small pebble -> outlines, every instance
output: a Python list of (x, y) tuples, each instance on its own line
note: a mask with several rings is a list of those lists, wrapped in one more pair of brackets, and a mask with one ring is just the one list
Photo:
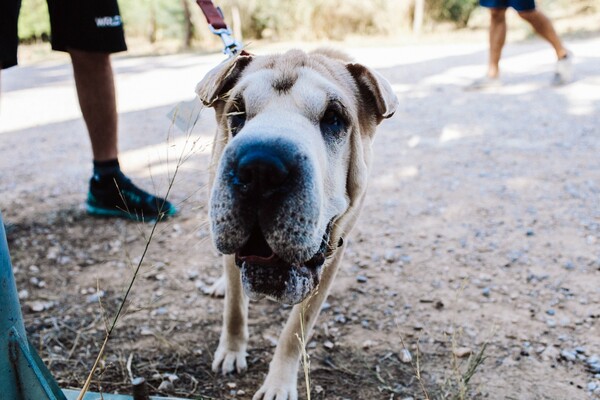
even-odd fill
[(140, 335), (145, 336), (150, 336), (154, 334), (154, 333), (150, 328), (146, 327), (142, 327), (140, 331)]
[(565, 269), (570, 270), (574, 270), (575, 268), (575, 266), (573, 262), (569, 260), (565, 262), (564, 267)]
[(485, 297), (489, 297), (490, 295), (490, 288), (488, 287), (484, 287), (482, 291), (482, 295)]
[(341, 324), (345, 324), (347, 320), (346, 321), (346, 317), (342, 314), (338, 314), (334, 316), (334, 321)]
[(553, 309), (548, 309), (547, 311), (546, 309), (546, 314), (551, 315), (549, 316), (554, 316), (555, 314), (555, 310)]
[(401, 349), (399, 357), (401, 362), (405, 363), (409, 363), (412, 361), (412, 357), (410, 351), (407, 349)]
[(192, 281), (195, 281), (199, 276), (199, 272), (195, 270), (188, 270), (186, 273), (188, 279)]
[(330, 341), (325, 341), (323, 344), (323, 346), (327, 349), (333, 349), (334, 347), (334, 343)]
[(463, 358), (468, 356), (472, 354), (472, 349), (467, 347), (459, 347), (455, 349), (454, 348), (453, 353), (454, 355), (459, 358)]
[(179, 377), (175, 374), (170, 373), (166, 373), (162, 376), (167, 379), (171, 382), (175, 382), (175, 381), (179, 380)]
[(158, 388), (158, 391), (170, 392), (171, 391), (174, 389), (174, 386), (172, 382), (168, 380), (163, 380), (165, 381), (162, 381)]
[(387, 250), (384, 256), (385, 261), (390, 264), (396, 261), (397, 259), (396, 254), (391, 250)]
[(366, 276), (362, 275), (358, 275), (356, 278), (357, 282), (361, 283), (365, 283), (369, 280), (368, 279)]
[(410, 263), (411, 261), (411, 256), (407, 255), (402, 255), (400, 258), (401, 261), (405, 263)]
[(164, 307), (160, 307), (155, 310), (154, 309), (153, 315), (164, 315), (168, 313), (168, 309)]
[(596, 355), (593, 355), (589, 356), (586, 362), (589, 364), (593, 364), (600, 363), (600, 356)]
[(99, 291), (94, 293), (88, 296), (87, 296), (86, 300), (88, 304), (91, 303), (97, 303), (103, 296), (104, 298), (105, 292), (101, 290)]
[(562, 350), (560, 353), (561, 356), (565, 359), (572, 362), (576, 361), (577, 358), (575, 352), (566, 350)]
[(367, 349), (372, 347), (378, 344), (377, 343), (377, 342), (373, 340), (368, 339), (362, 343), (362, 347), (363, 349)]
[(54, 305), (54, 303), (50, 301), (42, 302), (44, 301), (33, 301), (35, 302), (31, 302), (27, 303), (27, 304), (32, 312), (40, 312), (51, 309)]

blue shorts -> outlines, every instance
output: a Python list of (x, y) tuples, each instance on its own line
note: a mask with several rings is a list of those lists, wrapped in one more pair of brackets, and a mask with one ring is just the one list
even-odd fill
[(506, 8), (511, 7), (518, 11), (530, 11), (535, 9), (535, 0), (479, 0), (482, 7), (491, 8)]

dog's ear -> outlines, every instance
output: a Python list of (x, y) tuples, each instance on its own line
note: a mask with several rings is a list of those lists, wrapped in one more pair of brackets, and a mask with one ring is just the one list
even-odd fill
[(389, 118), (393, 115), (397, 108), (398, 104), (398, 100), (392, 88), (387, 80), (377, 72), (371, 70), (361, 64), (351, 63), (346, 65), (348, 70), (358, 85), (360, 100), (371, 109), (375, 112), (378, 124), (382, 119)]
[(241, 55), (234, 58), (227, 60), (211, 70), (205, 76), (196, 86), (196, 92), (203, 104), (210, 107), (214, 106), (217, 101), (222, 100), (227, 93), (231, 90), (241, 76), (243, 70), (248, 66), (252, 59), (252, 56)]

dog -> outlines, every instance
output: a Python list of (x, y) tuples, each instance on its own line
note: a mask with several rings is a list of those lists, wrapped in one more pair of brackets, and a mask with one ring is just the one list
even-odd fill
[(308, 53), (293, 49), (283, 54), (262, 56), (240, 55), (227, 61), (210, 71), (196, 87), (196, 93), (205, 106), (214, 107), (218, 127), (212, 150), (209, 211), (212, 238), (217, 249), (223, 254), (224, 274), (220, 282), (226, 284), (223, 326), (212, 369), (227, 374), (247, 369), (246, 352), (248, 339), (247, 314), (249, 300), (266, 297), (294, 306), (280, 337), (266, 379), (252, 400), (292, 400), (298, 398), (297, 381), (301, 352), (298, 336), (303, 326), (306, 334), (311, 330), (335, 277), (345, 249), (344, 239), (354, 226), (365, 198), (371, 158), (371, 145), (377, 125), (394, 114), (399, 102), (390, 85), (383, 77), (340, 52), (324, 49)]

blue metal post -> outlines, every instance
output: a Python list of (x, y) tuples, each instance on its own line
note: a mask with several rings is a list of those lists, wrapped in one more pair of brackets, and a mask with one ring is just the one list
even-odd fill
[(33, 349), (31, 349), (27, 340), (9, 253), (3, 221), (0, 212), (0, 385), (1, 391), (0, 398), (15, 400), (67, 400), (50, 374)]
[(0, 386), (8, 399), (17, 399), (16, 370), (11, 360), (12, 356), (9, 344), (12, 342), (11, 338), (15, 335), (25, 336), (25, 332), (17, 291), (13, 276), (4, 227), (0, 213)]

